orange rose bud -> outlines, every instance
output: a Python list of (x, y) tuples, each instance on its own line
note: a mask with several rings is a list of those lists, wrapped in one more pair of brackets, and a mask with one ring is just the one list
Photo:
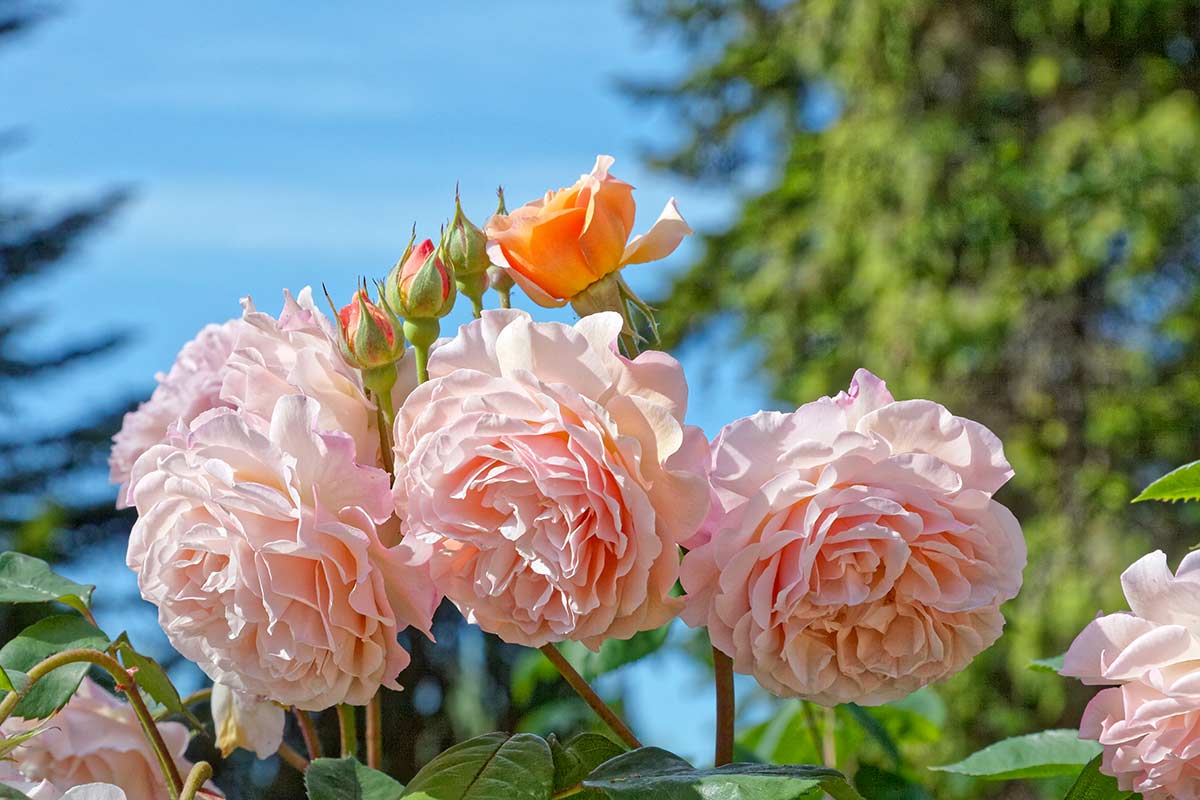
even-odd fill
[(601, 154), (592, 170), (569, 188), (554, 191), (507, 214), (497, 213), (485, 225), (489, 241), (488, 253), (492, 263), (507, 270), (534, 302), (547, 307), (559, 307), (592, 285), (627, 265), (665, 258), (692, 231), (680, 215), (673, 198), (648, 232), (630, 239), (635, 213), (632, 186), (608, 174), (614, 158)]

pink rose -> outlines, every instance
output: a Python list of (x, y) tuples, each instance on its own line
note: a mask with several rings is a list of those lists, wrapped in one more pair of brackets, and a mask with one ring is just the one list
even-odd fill
[(824, 704), (888, 702), (958, 671), (998, 638), (1004, 623), (999, 606), (1016, 595), (1027, 555), (1020, 527), (1013, 515), (990, 496), (1013, 475), (998, 439), (980, 424), (950, 414), (944, 407), (925, 400), (894, 401), (882, 380), (860, 369), (846, 393), (812, 402), (789, 414), (763, 412), (728, 425), (711, 445), (711, 477), (716, 507), (683, 562), (681, 578), (688, 597), (684, 618), (692, 626), (708, 625), (713, 644), (733, 659), (736, 671), (753, 675), (765, 688), (780, 696), (798, 696)]
[[(41, 732), (26, 741), (13, 752), (11, 762), (5, 762), (0, 782), (20, 789), (36, 800), (59, 800), (65, 791), (68, 797), (86, 796), (78, 791), (73, 795), (67, 790), (93, 783), (113, 784), (124, 791), (130, 800), (156, 800), (167, 796), (167, 787), (154, 751), (145, 737), (135, 714), (128, 704), (110, 694), (89, 678), (85, 678), (77, 692), (63, 709), (49, 721)], [(181, 773), (186, 775), (192, 766), (184, 757), (189, 738), (186, 727), (176, 722), (161, 722), (158, 728)], [(28, 729), (33, 723), (11, 717), (0, 729), (6, 736)]]
[(1103, 746), (1102, 772), (1116, 777), (1121, 790), (1138, 792), (1147, 800), (1197, 800), (1200, 796), (1200, 552), (1188, 553), (1173, 576), (1163, 553), (1158, 551), (1145, 555), (1122, 573), (1122, 585), (1132, 611), (1098, 617), (1081, 632), (1067, 652), (1061, 674), (1080, 678), (1087, 685), (1110, 685), (1090, 701), (1081, 720), (1080, 737), (1099, 741)]
[[(324, 430), (345, 432), (352, 437), (361, 463), (378, 465), (379, 441), (375, 407), (367, 398), (358, 370), (346, 362), (340, 351), (340, 333), (313, 303), (311, 290), (306, 286), (295, 299), (285, 290), (285, 306), (277, 320), (266, 313), (257, 311), (249, 298), (243, 299), (243, 325), (234, 350), (227, 362), (221, 394), (227, 404), (240, 410), (251, 412), (265, 419), (270, 417), (280, 397), (303, 394), (320, 402), (319, 426)], [(415, 367), (414, 380), (400, 387), (400, 401), (415, 382)]]
[(678, 575), (678, 544), (693, 534), (707, 511), (707, 486), (703, 476), (704, 436), (683, 422), (688, 392), (680, 364), (666, 354), (648, 351), (630, 362), (614, 349), (623, 322), (614, 312), (587, 316), (573, 327), (557, 323), (536, 323), (522, 311), (487, 311), (432, 354), (429, 365), (431, 380), (414, 391), (397, 415), (395, 500), (408, 542), (429, 546), (434, 582), (472, 622), (510, 642), (534, 647), (571, 638), (596, 649), (606, 638), (622, 638), (662, 625), (676, 615), (682, 603), (669, 595)]
[(139, 516), (131, 534), (127, 562), (138, 575), (142, 596), (159, 607), (159, 621), (177, 650), (227, 688), (316, 711), (338, 703), (365, 704), (381, 686), (397, 688), (395, 680), (410, 658), (397, 642), (398, 632), (410, 625), (428, 633), (437, 599), (424, 568), (410, 568), (408, 548), (398, 545), (386, 471), (356, 462), (355, 442), (348, 434), (322, 430), (323, 411), (317, 400), (297, 395), (280, 396), (267, 420), (251, 413), (216, 408), (176, 431), (169, 442), (150, 449), (134, 465), (133, 497)]
[(222, 325), (208, 325), (182, 348), (169, 372), (156, 375), (158, 385), (149, 399), (124, 417), (121, 429), (113, 438), (113, 446), (109, 461), (111, 483), (120, 484), (116, 506), (123, 508), (130, 504), (128, 481), (133, 464), (141, 454), (164, 439), (171, 423), (180, 422), (186, 425), (202, 412), (225, 404), (220, 398), (224, 364), (231, 353), (241, 320), (231, 320)]

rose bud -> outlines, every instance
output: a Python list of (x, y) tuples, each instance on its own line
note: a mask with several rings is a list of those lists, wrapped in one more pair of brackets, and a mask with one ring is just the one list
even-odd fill
[(401, 262), (397, 263), (389, 275), (385, 284), (385, 302), (392, 310), (408, 319), (437, 319), (448, 314), (453, 307), (456, 296), (454, 277), (442, 254), (433, 244), (431, 240), (427, 239), (415, 248), (410, 247)]
[(456, 189), (455, 202), (455, 214), (442, 239), (440, 249), (447, 265), (454, 274), (457, 289), (471, 300), (476, 316), (482, 311), (482, 298), (489, 286), (487, 271), (490, 265), (490, 260), (487, 254), (487, 238), (483, 231), (468, 219), (462, 209), (459, 195)]
[[(355, 294), (354, 299), (339, 311), (335, 310), (340, 332), (340, 349), (347, 362), (361, 371), (364, 386), (371, 392), (388, 420), (392, 415), (391, 391), (396, 381), (396, 362), (404, 355), (405, 339), (400, 333), (402, 324), (389, 309), (383, 308), (371, 301), (364, 284)], [(330, 305), (334, 307), (332, 300), (326, 292)]]
[(391, 319), (386, 311), (371, 301), (365, 289), (358, 289), (353, 300), (337, 312), (341, 337), (341, 349), (348, 362), (362, 370), (368, 370), (393, 364), (403, 355), (404, 339), (397, 335), (398, 322)]

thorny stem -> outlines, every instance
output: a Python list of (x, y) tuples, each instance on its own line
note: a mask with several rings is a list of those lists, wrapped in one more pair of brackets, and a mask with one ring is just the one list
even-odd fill
[(615, 733), (631, 748), (639, 748), (643, 746), (630, 729), (620, 718), (596, 693), (553, 644), (547, 644), (539, 649), (556, 668), (565, 680), (605, 723)]
[(716, 701), (716, 730), (714, 766), (723, 766), (733, 761), (735, 719), (735, 695), (733, 679), (732, 661), (727, 655), (713, 646), (712, 651), (714, 666)]
[(314, 759), (322, 757), (322, 752), (319, 737), (312, 719), (306, 711), (293, 707), (293, 712), (298, 724), (309, 758)]
[(167, 783), (168, 793), (171, 800), (177, 800), (183, 784), (179, 771), (146, 704), (137, 688), (133, 671), (128, 670), (116, 659), (101, 651), (81, 648), (62, 651), (47, 658), (32, 667), (27, 674), (28, 682), (21, 690), (9, 692), (0, 703), (0, 724), (7, 720), (21, 700), (27, 695), (31, 687), (44, 677), (60, 667), (75, 663), (86, 662), (102, 667), (112, 675), (118, 688), (126, 695), (144, 733), (153, 748)]

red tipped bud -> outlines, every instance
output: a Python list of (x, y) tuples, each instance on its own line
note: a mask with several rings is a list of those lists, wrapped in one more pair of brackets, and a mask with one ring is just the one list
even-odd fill
[(349, 363), (362, 370), (367, 371), (391, 365), (403, 355), (404, 340), (399, 331), (400, 323), (371, 300), (365, 288), (356, 291), (353, 300), (336, 313), (341, 335), (341, 350)]
[(435, 248), (431, 240), (426, 239), (415, 248), (410, 248), (403, 260), (394, 267), (385, 284), (385, 301), (391, 309), (407, 318), (419, 319), (444, 317), (452, 309), (456, 298), (456, 291), (453, 273), (443, 260), (441, 251)]

